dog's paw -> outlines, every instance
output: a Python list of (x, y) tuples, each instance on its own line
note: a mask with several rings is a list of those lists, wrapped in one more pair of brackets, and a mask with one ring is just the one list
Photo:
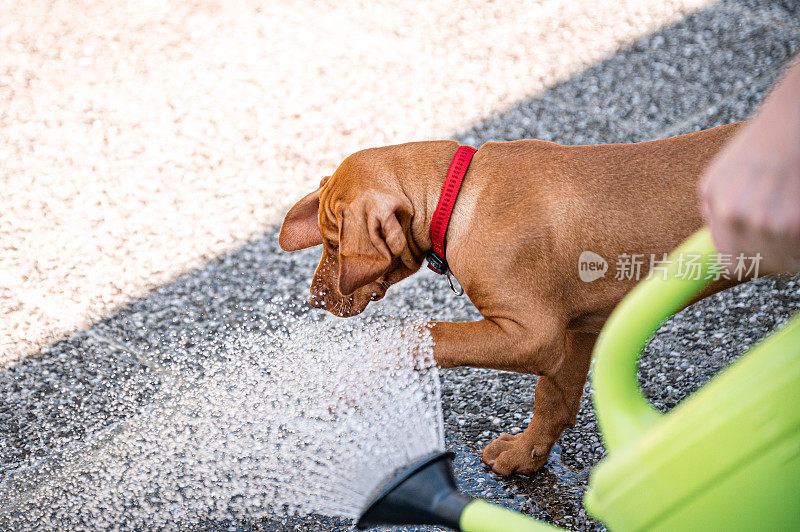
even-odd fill
[(539, 446), (526, 441), (522, 434), (514, 436), (504, 433), (488, 445), (482, 452), (481, 460), (496, 473), (507, 477), (515, 473), (529, 475), (541, 468), (547, 461), (551, 446)]

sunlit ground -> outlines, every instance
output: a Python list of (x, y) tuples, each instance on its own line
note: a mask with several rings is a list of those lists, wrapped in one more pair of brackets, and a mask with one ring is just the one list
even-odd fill
[(406, 141), (450, 137), (471, 124), (591, 65), (641, 36), (677, 20), (709, 2), (699, 0), (567, 2), (415, 2), (411, 3), (305, 2), (47, 2), (0, 2), (0, 174), (2, 189), (0, 215), (0, 363), (19, 358), (150, 288), (253, 236), (277, 221), (283, 208), (334, 169), (347, 154), (362, 148)]

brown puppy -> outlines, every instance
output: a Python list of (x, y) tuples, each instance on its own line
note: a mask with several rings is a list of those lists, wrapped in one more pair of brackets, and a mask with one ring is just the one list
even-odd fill
[[(662, 140), (632, 144), (569, 146), (534, 140), (484, 144), (475, 155), (464, 180), (446, 236), (446, 257), (452, 272), (484, 319), (465, 323), (431, 322), (435, 358), (442, 367), (471, 366), (539, 374), (535, 392), (535, 411), (530, 425), (520, 436), (502, 435), (484, 449), (482, 458), (497, 474), (531, 473), (541, 467), (563, 430), (575, 422), (596, 336), (611, 310), (636, 283), (636, 278), (616, 280), (613, 271), (591, 282), (581, 281), (578, 268), (580, 253), (590, 250), (612, 263), (620, 254), (644, 254), (641, 279), (650, 268), (649, 256), (660, 258), (702, 225), (696, 182), (704, 167), (739, 127), (739, 123)], [(299, 201), (287, 214), (278, 239), (282, 249), (292, 251), (323, 244), (322, 258), (311, 285), (310, 303), (343, 317), (361, 313), (370, 301), (381, 299), (389, 286), (418, 271), (431, 247), (429, 228), (450, 161), (459, 145), (451, 140), (413, 143), (365, 150), (349, 156), (319, 188)], [(734, 284), (722, 282), (713, 286), (710, 293)]]

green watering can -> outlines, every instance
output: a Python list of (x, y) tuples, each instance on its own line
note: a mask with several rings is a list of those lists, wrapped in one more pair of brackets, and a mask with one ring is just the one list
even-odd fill
[(656, 276), (633, 289), (608, 320), (596, 347), (593, 383), (595, 409), (609, 456), (596, 466), (585, 499), (587, 509), (614, 530), (678, 530), (701, 529), (734, 530), (800, 530), (800, 315), (767, 338), (665, 416), (654, 409), (640, 393), (637, 378), (637, 360), (650, 335), (670, 316), (697, 295), (710, 282), (704, 279), (716, 254), (707, 229), (694, 234), (673, 254), (700, 255), (703, 271), (697, 280), (679, 278), (675, 259), (670, 265), (666, 281)]
[[(593, 378), (594, 404), (608, 454), (593, 471), (585, 499), (586, 508), (612, 530), (800, 530), (800, 316), (796, 316), (666, 415), (654, 409), (640, 392), (637, 377), (638, 359), (648, 340), (664, 320), (683, 307), (706, 286), (716, 253), (707, 230), (700, 230), (673, 253), (665, 279), (658, 275), (638, 285), (612, 313), (596, 345)], [(426, 457), (395, 474), (361, 514), (359, 529), (381, 524), (438, 524), (467, 532), (555, 530), (550, 525), (457, 492), (449, 452)], [(702, 272), (690, 279), (680, 278), (676, 257), (699, 256)]]

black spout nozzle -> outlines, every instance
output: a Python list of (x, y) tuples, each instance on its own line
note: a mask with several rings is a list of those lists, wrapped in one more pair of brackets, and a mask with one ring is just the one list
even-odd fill
[(459, 531), (459, 519), (463, 510), (473, 499), (457, 491), (452, 465), (453, 452), (440, 452), (422, 458), (401, 469), (389, 479), (373, 498), (361, 515), (356, 525), (359, 530), (380, 525), (429, 524), (445, 526)]

